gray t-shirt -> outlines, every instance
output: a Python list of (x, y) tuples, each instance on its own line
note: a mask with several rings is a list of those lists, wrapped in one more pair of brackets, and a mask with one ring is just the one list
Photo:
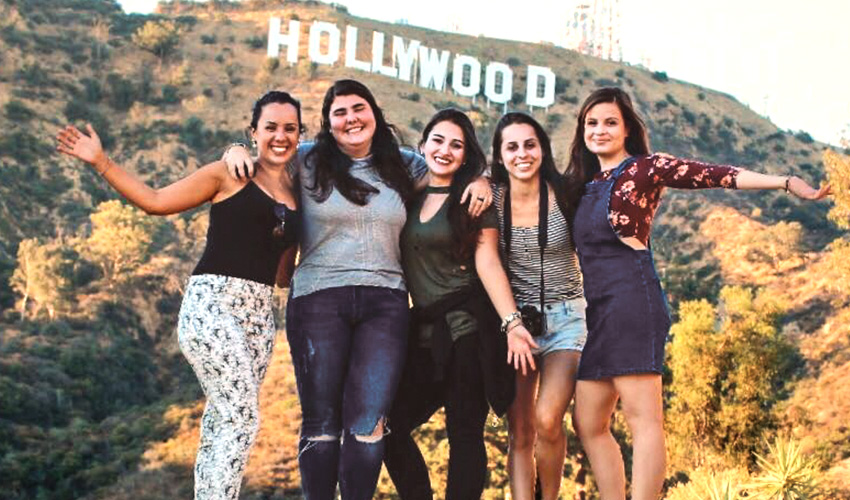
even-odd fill
[[(313, 185), (314, 167), (304, 160), (313, 146), (312, 142), (299, 146), (296, 168), (301, 186), (301, 213), (303, 217), (299, 263), (292, 280), (291, 289), (292, 297), (298, 297), (331, 287), (352, 286), (373, 286), (405, 290), (399, 243), (399, 237), (407, 217), (404, 204), (398, 193), (383, 183), (371, 165), (371, 157), (355, 161), (351, 168), (351, 174), (379, 189), (379, 193), (371, 195), (367, 204), (362, 206), (352, 203), (334, 189), (322, 203), (315, 201), (307, 187)], [(415, 180), (421, 179), (427, 173), (427, 165), (422, 157), (410, 151), (400, 151)]]

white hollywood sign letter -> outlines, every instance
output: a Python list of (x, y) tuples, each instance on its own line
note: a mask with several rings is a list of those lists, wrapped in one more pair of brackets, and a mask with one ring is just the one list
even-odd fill
[(289, 32), (285, 35), (280, 32), (281, 23), (281, 19), (273, 16), (270, 20), (267, 50), (268, 57), (275, 58), (279, 57), (280, 45), (287, 45), (287, 61), (291, 64), (297, 63), (298, 57), (300, 30), (300, 21), (294, 20), (289, 20)]
[[(512, 95), (513, 74), (511, 68), (506, 64), (498, 62), (492, 62), (487, 65), (485, 76), (485, 96), (492, 102), (502, 104), (506, 103), (511, 99)], [(497, 75), (501, 74), (501, 92), (497, 93), (496, 88)]]
[(424, 46), (419, 46), (420, 75), (420, 86), (424, 88), (434, 88), (435, 90), (442, 91), (444, 87), (450, 53), (448, 50), (439, 51), (436, 49), (430, 49)]
[(411, 40), (406, 49), (404, 45), (404, 38), (397, 36), (393, 36), (393, 54), (394, 58), (397, 63), (398, 73), (399, 80), (410, 82), (411, 80), (412, 68), (417, 58), (418, 51), (420, 47), (420, 41), (415, 40)]
[[(459, 95), (467, 97), (473, 97), (480, 93), (480, 80), (481, 66), (479, 62), (476, 58), (465, 55), (456, 55), (454, 59), (452, 83), (452, 87)], [(463, 78), (465, 68), (469, 68), (469, 81), (467, 85), (464, 85)]]
[[(526, 102), (528, 106), (547, 107), (553, 104), (555, 100), (555, 75), (550, 68), (529, 65), (527, 73), (527, 87)], [(540, 78), (544, 78), (545, 85), (544, 89), (543, 96), (538, 96), (537, 88)]]
[(383, 64), (384, 56), (384, 43), (385, 37), (383, 32), (373, 31), (372, 48), (372, 64), (371, 71), (386, 76), (396, 78), (398, 75), (398, 70), (393, 66), (386, 66)]
[[(309, 49), (308, 53), (311, 61), (321, 64), (330, 65), (334, 64), (339, 59), (340, 39), (340, 31), (336, 25), (332, 23), (321, 21), (315, 21), (310, 28), (309, 39)], [(328, 33), (328, 50), (327, 54), (321, 54), (321, 38), (324, 33)]]
[(345, 66), (350, 67), (364, 71), (370, 71), (370, 62), (357, 60), (356, 55), (357, 48), (358, 28), (354, 26), (349, 25), (346, 27), (345, 56)]

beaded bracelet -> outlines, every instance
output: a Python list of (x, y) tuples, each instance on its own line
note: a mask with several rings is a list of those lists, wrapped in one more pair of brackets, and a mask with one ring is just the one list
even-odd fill
[(522, 316), (519, 311), (515, 311), (502, 318), (500, 327), (500, 331), (507, 334), (507, 329), (510, 323), (518, 319), (521, 320)]

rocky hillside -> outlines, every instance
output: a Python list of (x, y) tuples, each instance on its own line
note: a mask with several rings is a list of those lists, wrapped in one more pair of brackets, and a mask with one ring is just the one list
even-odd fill
[[(114, 194), (94, 172), (53, 152), (53, 134), (63, 123), (93, 123), (114, 158), (156, 186), (168, 183), (217, 158), (225, 145), (242, 137), (254, 99), (270, 88), (286, 89), (301, 98), (309, 136), (317, 131), (322, 94), (338, 78), (358, 78), (373, 90), (391, 122), (400, 127), (409, 145), (418, 142), (419, 131), (436, 110), (451, 105), (469, 112), (486, 150), (499, 115), (506, 109), (532, 112), (551, 134), (556, 156), (564, 164), (581, 100), (597, 86), (618, 85), (629, 91), (649, 126), (654, 150), (711, 162), (737, 164), (768, 173), (795, 173), (816, 184), (823, 179), (822, 146), (804, 132), (783, 131), (729, 96), (636, 67), (592, 58), (556, 47), (452, 34), (352, 17), (344, 9), (311, 1), (167, 2), (152, 16), (126, 15), (113, 0), (0, 0), (0, 284), (0, 483), (7, 485), (0, 498), (171, 498), (191, 492), (191, 465), (201, 407), (199, 388), (178, 353), (172, 334), (182, 285), (203, 243), (204, 209), (166, 219), (149, 232), (150, 244), (141, 263), (121, 279), (110, 280), (87, 261), (85, 242), (93, 235), (92, 217)], [(842, 234), (825, 219), (829, 203), (801, 204), (783, 193), (695, 192), (667, 192), (652, 236), (657, 263), (674, 309), (685, 300), (707, 299), (714, 304), (723, 285), (762, 286), (790, 304), (780, 326), (802, 357), (780, 406), (781, 426), (817, 455), (832, 485), (850, 484), (850, 435), (845, 424), (850, 412), (840, 395), (850, 376), (850, 291), (834, 283), (844, 279), (830, 243)], [(470, 98), (347, 67), (342, 62), (329, 66), (309, 62), (307, 30), (314, 20), (359, 28), (358, 60), (371, 59), (371, 30), (422, 42), (424, 46), (506, 64), (515, 72), (514, 94), (507, 106), (489, 105), (483, 95)], [(247, 474), (246, 498), (282, 498), (299, 493), (294, 456), (299, 412), (283, 339), (263, 392), (265, 422)], [(67, 261), (74, 268), (63, 308), (56, 316), (42, 311), (20, 319), (21, 295), (5, 285), (19, 266), (19, 244), (32, 239), (74, 250)], [(297, 64), (266, 57), (269, 18), (301, 20), (301, 49)], [(555, 103), (547, 109), (527, 109), (524, 96), (527, 65), (550, 67), (556, 76)], [(488, 431), (491, 461), (490, 497), (504, 497), (504, 428), (496, 422)], [(432, 448), (429, 460), (445, 469), (446, 443), (438, 422), (421, 433)], [(565, 495), (593, 486), (584, 482), (583, 461), (573, 455), (565, 472)], [(384, 477), (381, 492), (392, 492)]]

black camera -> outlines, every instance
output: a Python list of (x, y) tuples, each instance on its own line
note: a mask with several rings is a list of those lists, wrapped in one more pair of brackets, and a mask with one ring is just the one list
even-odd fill
[(544, 324), (543, 326), (544, 316), (542, 312), (532, 305), (525, 305), (519, 309), (522, 316), (522, 322), (532, 337), (538, 337), (544, 335)]

